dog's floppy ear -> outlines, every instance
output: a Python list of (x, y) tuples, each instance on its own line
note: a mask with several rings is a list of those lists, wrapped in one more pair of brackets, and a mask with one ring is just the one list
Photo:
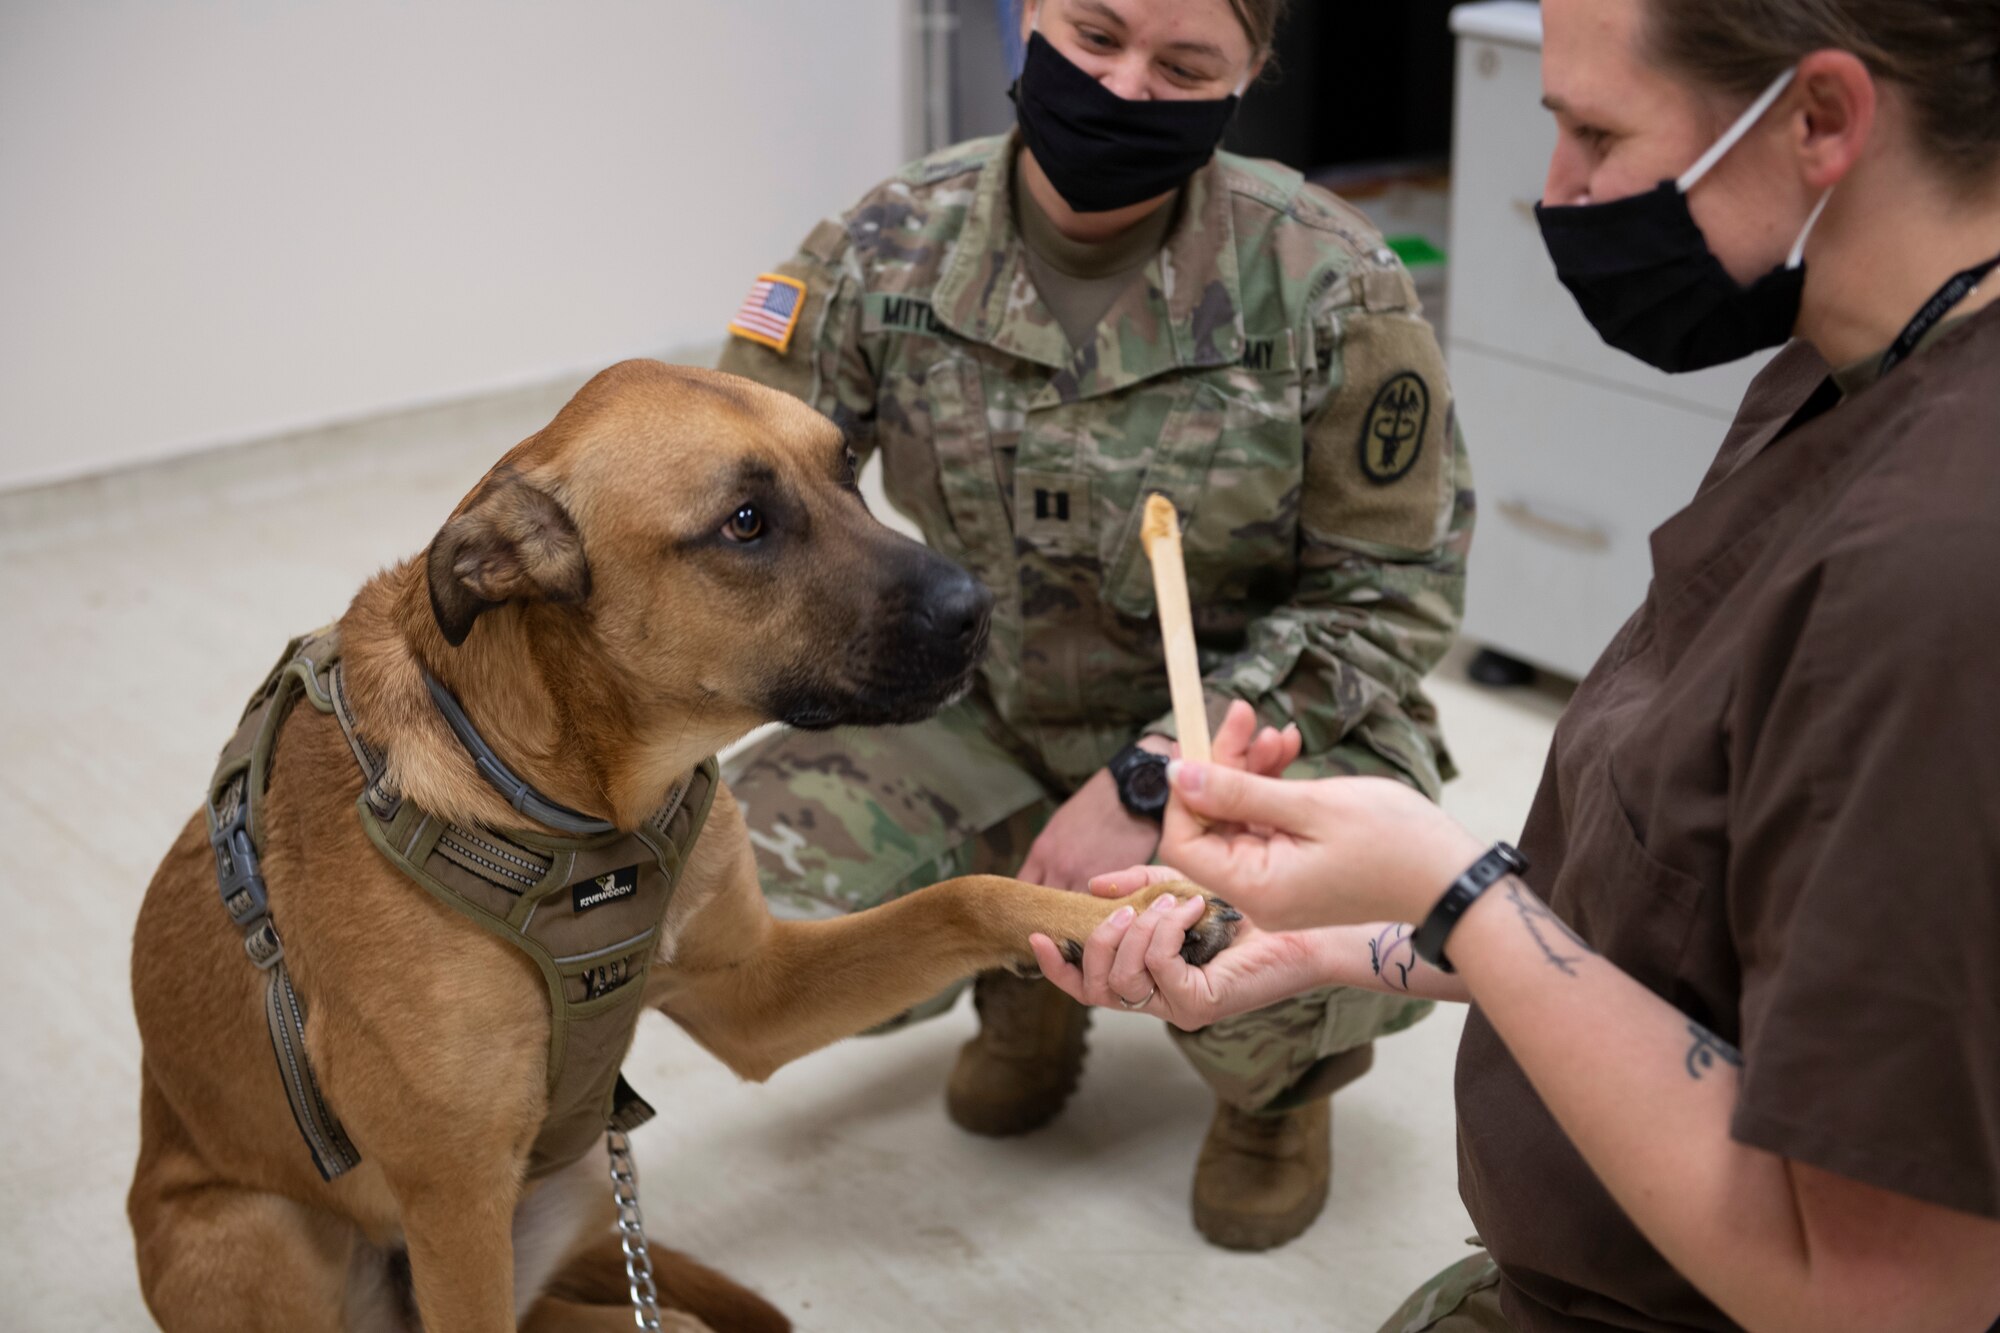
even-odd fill
[(448, 642), (455, 647), (463, 644), (479, 614), (514, 599), (575, 603), (587, 599), (592, 583), (580, 533), (566, 508), (552, 495), (517, 475), (499, 475), (489, 480), (465, 511), (453, 517), (435, 538), (427, 554), (428, 585), (434, 615)]

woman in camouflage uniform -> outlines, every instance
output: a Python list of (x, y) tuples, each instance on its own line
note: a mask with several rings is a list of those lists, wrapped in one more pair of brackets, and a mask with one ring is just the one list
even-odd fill
[[(885, 732), (786, 733), (742, 754), (730, 770), (774, 909), (805, 916), (851, 912), (958, 873), (992, 871), (1069, 889), (1153, 855), (1158, 839), (1158, 760), (1174, 734), (1150, 577), (1137, 534), (1145, 495), (1163, 491), (1180, 508), (1207, 695), (1213, 710), (1247, 699), (1267, 726), (1265, 756), (1296, 756), (1298, 774), (1390, 774), (1434, 797), (1452, 769), (1421, 682), (1456, 632), (1471, 523), (1470, 478), (1439, 349), (1403, 267), (1361, 215), (1284, 167), (1213, 151), (1236, 96), (1261, 70), (1282, 0), (1031, 0), (1017, 133), (951, 148), (910, 166), (810, 234), (794, 258), (759, 279), (732, 328), (722, 368), (793, 392), (846, 427), (858, 453), (882, 453), (887, 494), (931, 544), (982, 577), (998, 598), (980, 689), (929, 724)], [(1316, 1218), (1328, 1190), (1331, 1092), (1368, 1068), (1373, 1040), (1422, 1018), (1428, 1003), (1333, 987), (1175, 1039), (1219, 1101), (1194, 1182), (1195, 1223), (1216, 1244), (1257, 1250), (1289, 1241)], [(976, 986), (982, 1031), (962, 1052), (946, 1097), (952, 1118), (974, 1133), (1019, 1134), (1049, 1120), (1075, 1085), (1086, 1013), (1045, 983), (991, 977)]]

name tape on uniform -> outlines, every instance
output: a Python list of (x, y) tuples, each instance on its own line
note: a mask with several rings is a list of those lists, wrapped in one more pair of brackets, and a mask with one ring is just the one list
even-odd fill
[(945, 332), (945, 327), (936, 314), (931, 303), (927, 299), (884, 293), (870, 293), (865, 297), (863, 311), (863, 327), (865, 332), (891, 331), (936, 336)]
[(1293, 372), (1297, 367), (1295, 345), (1292, 331), (1286, 330), (1270, 336), (1251, 335), (1246, 337), (1240, 363), (1244, 369), (1255, 372)]

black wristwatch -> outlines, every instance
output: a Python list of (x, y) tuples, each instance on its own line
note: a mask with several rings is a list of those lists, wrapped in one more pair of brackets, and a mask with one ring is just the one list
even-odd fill
[(1413, 948), (1419, 957), (1445, 973), (1455, 972), (1444, 952), (1445, 942), (1466, 910), (1490, 887), (1508, 875), (1525, 873), (1529, 864), (1518, 850), (1506, 842), (1496, 842), (1493, 847), (1455, 881), (1417, 929), (1412, 939)]
[(1107, 767), (1114, 780), (1121, 804), (1135, 816), (1162, 824), (1170, 791), (1166, 774), (1167, 758), (1134, 744), (1128, 744), (1112, 758)]

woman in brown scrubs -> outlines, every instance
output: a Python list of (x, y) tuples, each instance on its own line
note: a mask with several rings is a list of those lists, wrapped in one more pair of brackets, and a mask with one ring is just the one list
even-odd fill
[[(1562, 127), (1541, 216), (1556, 269), (1608, 341), (1666, 369), (1691, 369), (1798, 338), (1754, 385), (1699, 495), (1653, 536), (1654, 584), (1564, 716), (1520, 849), (1487, 848), (1406, 787), (1362, 778), (1289, 783), (1241, 770), (1282, 767), (1244, 709), (1224, 726), (1213, 765), (1179, 764), (1161, 860), (1232, 899), (1260, 927), (1204, 971), (1186, 968), (1175, 951), (1198, 902), (1113, 919), (1073, 968), (1038, 937), (1042, 967), (1078, 999), (1142, 1010), (1188, 1028), (1336, 981), (1472, 1002), (1457, 1072), (1462, 1195), (1488, 1251), (1438, 1278), (1384, 1330), (1988, 1330), (2000, 1315), (2000, 272), (2000, 0), (1544, 0), (1546, 99)], [(1106, 880), (1120, 893), (1146, 870)]]

